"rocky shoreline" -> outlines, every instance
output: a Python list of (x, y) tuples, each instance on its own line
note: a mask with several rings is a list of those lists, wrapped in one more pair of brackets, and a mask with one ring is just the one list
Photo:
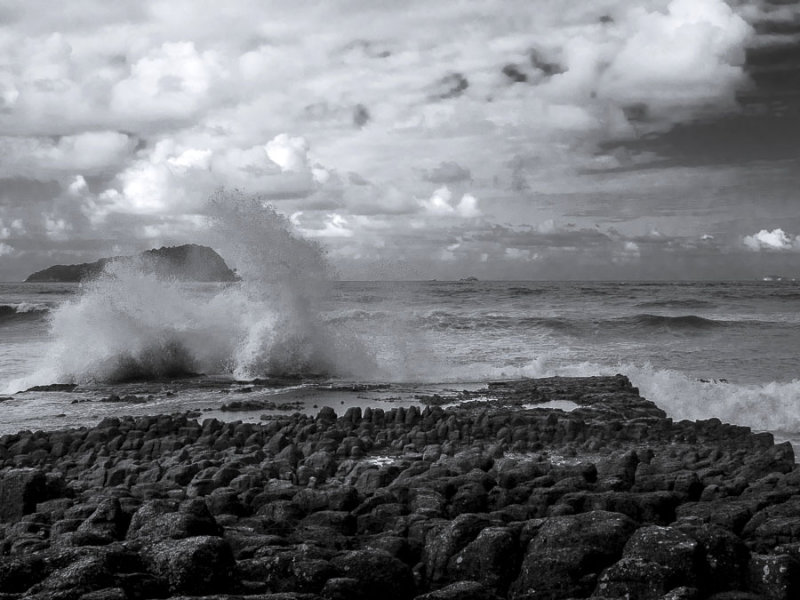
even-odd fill
[[(185, 415), (107, 418), (95, 427), (49, 432), (24, 432), (0, 437), (0, 600), (24, 599), (103, 600), (158, 598), (433, 600), (609, 598), (668, 600), (774, 600), (800, 598), (800, 476), (790, 444), (774, 444), (772, 436), (713, 420), (674, 422), (621, 376), (527, 380), (490, 385), (493, 401), (392, 409), (350, 408), (342, 416), (325, 407), (316, 415), (283, 415), (263, 423), (196, 421)], [(553, 400), (572, 401), (579, 407), (570, 412), (532, 407)]]

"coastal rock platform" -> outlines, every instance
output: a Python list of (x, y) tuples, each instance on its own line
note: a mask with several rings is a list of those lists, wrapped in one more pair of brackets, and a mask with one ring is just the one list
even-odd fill
[[(650, 600), (774, 600), (800, 598), (800, 476), (790, 444), (775, 444), (771, 435), (712, 420), (676, 422), (640, 395), (625, 376), (556, 378), (494, 383), (484, 391), (490, 402), (469, 394), (457, 405), (381, 409), (351, 408), (341, 415), (326, 407), (314, 415), (282, 415), (263, 423), (197, 421), (184, 414), (109, 418), (90, 428), (0, 436), (0, 599), (118, 600), (147, 598), (421, 600), (620, 598)], [(572, 411), (536, 407), (555, 401), (573, 403)]]

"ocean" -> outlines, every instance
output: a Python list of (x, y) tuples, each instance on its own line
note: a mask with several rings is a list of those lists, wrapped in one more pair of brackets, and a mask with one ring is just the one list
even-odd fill
[[(675, 420), (713, 418), (773, 433), (777, 439), (800, 443), (800, 284), (791, 282), (570, 282), (486, 281), (365, 282), (319, 281), (292, 286), (281, 278), (231, 284), (180, 283), (134, 272), (117, 272), (85, 284), (0, 283), (0, 421), (0, 433), (90, 425), (107, 415), (160, 413), (193, 410), (204, 416), (254, 420), (287, 407), (230, 413), (218, 410), (233, 399), (272, 399), (295, 410), (314, 410), (326, 404), (337, 410), (353, 404), (388, 407), (419, 402), (420, 396), (435, 394), (456, 398), (459, 390), (476, 390), (495, 380), (558, 375), (577, 376), (622, 373)], [(24, 391), (52, 383), (79, 384), (70, 391)]]

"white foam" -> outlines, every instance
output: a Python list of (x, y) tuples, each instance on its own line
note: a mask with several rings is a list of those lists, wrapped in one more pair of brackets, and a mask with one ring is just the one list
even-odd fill
[(698, 420), (718, 418), (724, 422), (751, 427), (753, 430), (783, 432), (800, 432), (800, 411), (797, 404), (800, 399), (800, 380), (754, 384), (742, 384), (719, 381), (702, 381), (675, 370), (659, 369), (649, 364), (618, 363), (609, 365), (587, 362), (564, 364), (558, 354), (541, 356), (524, 367), (511, 369), (491, 370), (487, 375), (514, 377), (586, 376), (623, 374), (628, 376), (643, 397), (653, 402), (675, 420)]
[(147, 274), (132, 264), (111, 263), (102, 277), (83, 285), (77, 297), (54, 310), (51, 316), (52, 345), (34, 374), (11, 383), (11, 391), (53, 382), (83, 383), (172, 376), (186, 373), (227, 374), (238, 377), (338, 375), (363, 378), (373, 365), (356, 340), (341, 329), (327, 326), (319, 316), (318, 301), (326, 289), (328, 274), (325, 260), (318, 246), (294, 236), (284, 218), (256, 199), (237, 194), (219, 194), (214, 203), (215, 227), (244, 279), (240, 284), (224, 286), (195, 286)]

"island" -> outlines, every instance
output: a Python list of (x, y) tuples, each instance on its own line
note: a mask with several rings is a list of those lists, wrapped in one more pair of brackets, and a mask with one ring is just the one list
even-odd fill
[(108, 264), (113, 262), (136, 263), (145, 271), (161, 276), (185, 280), (205, 282), (226, 282), (239, 280), (237, 274), (230, 269), (221, 256), (209, 247), (193, 244), (186, 244), (172, 247), (163, 247), (146, 251), (134, 256), (120, 256), (100, 259), (94, 262), (69, 265), (56, 265), (32, 274), (24, 281), (29, 282), (79, 282), (96, 277), (102, 273)]

